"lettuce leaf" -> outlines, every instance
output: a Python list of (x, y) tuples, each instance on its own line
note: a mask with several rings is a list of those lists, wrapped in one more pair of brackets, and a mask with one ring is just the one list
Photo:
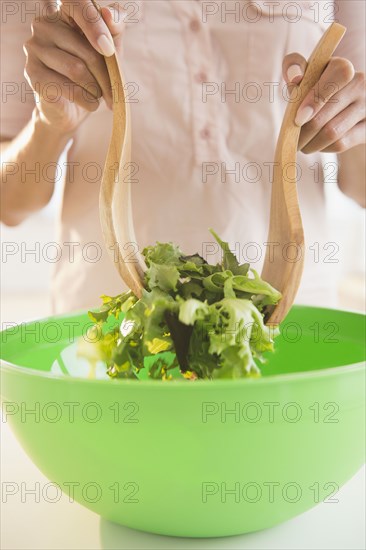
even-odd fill
[(264, 352), (274, 351), (274, 338), (278, 332), (266, 326), (263, 320), (263, 311), (266, 305), (279, 303), (281, 293), (263, 280), (247, 263), (240, 264), (227, 243), (221, 240), (214, 231), (210, 230), (222, 249), (222, 262), (216, 265), (209, 264), (199, 254), (185, 255), (178, 246), (172, 243), (157, 243), (142, 250), (148, 268), (145, 275), (145, 289), (139, 301), (130, 291), (115, 297), (102, 296), (103, 304), (98, 311), (88, 313), (102, 335), (95, 345), (100, 359), (106, 362), (108, 374), (112, 377), (137, 379), (141, 377), (168, 380), (179, 377), (191, 380), (199, 379), (238, 378), (261, 375), (259, 365), (264, 362)]

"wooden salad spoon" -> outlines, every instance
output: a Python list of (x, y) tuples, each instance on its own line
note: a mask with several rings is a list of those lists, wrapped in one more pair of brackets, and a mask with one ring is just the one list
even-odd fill
[[(133, 221), (131, 201), (131, 184), (129, 170), (131, 166), (131, 133), (130, 110), (124, 92), (124, 78), (116, 55), (105, 58), (113, 93), (113, 130), (102, 178), (99, 201), (100, 219), (105, 244), (111, 256), (122, 279), (137, 297), (141, 298), (144, 285), (144, 274), (146, 266), (138, 247), (135, 236)], [(186, 371), (188, 367), (187, 356), (192, 328), (185, 325), (168, 312), (166, 316), (166, 322), (169, 328), (174, 345), (178, 361), (182, 371)], [(123, 252), (129, 248), (131, 244), (137, 246), (134, 263), (125, 261)], [(100, 13), (100, 8), (95, 0), (91, 1)]]
[[(105, 244), (122, 279), (138, 298), (142, 296), (144, 273), (146, 267), (137, 243), (134, 230), (131, 202), (131, 131), (130, 110), (124, 91), (124, 81), (117, 56), (105, 57), (113, 94), (113, 129), (102, 178), (99, 200), (100, 221)], [(134, 254), (134, 261), (126, 261), (125, 256), (131, 256), (131, 247), (138, 250)], [(96, 2), (92, 0), (95, 7), (100, 13), (100, 8)]]
[[(265, 317), (266, 324), (278, 325), (286, 316), (294, 301), (301, 280), (304, 263), (304, 235), (298, 199), (296, 181), (296, 159), (298, 144), (301, 128), (295, 124), (295, 118), (298, 107), (310, 90), (315, 86), (331, 57), (346, 31), (346, 27), (334, 22), (324, 34), (310, 56), (304, 76), (299, 86), (294, 86), (285, 112), (276, 147), (272, 188), (268, 242), (267, 249), (262, 272), (262, 278), (282, 293), (282, 298), (276, 306), (268, 307)], [(296, 255), (289, 258), (292, 249), (296, 249)]]

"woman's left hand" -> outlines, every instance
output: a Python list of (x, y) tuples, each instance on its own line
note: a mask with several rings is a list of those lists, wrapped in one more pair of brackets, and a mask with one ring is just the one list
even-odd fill
[[(305, 96), (297, 111), (295, 122), (301, 127), (298, 149), (307, 154), (318, 151), (340, 153), (361, 144), (365, 144), (366, 130), (366, 123), (365, 118), (366, 112), (365, 101), (366, 97), (365, 74), (361, 72), (356, 72), (351, 62), (343, 58), (333, 57), (328, 64), (314, 88)], [(283, 76), (288, 85), (301, 83), (307, 64), (306, 60), (299, 54), (293, 53), (286, 56), (283, 61)]]

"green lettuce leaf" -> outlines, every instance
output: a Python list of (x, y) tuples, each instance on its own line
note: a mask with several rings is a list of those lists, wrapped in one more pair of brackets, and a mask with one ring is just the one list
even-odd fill
[(249, 376), (258, 376), (266, 352), (274, 350), (274, 333), (263, 322), (263, 312), (266, 305), (278, 303), (282, 295), (246, 264), (240, 264), (227, 243), (223, 241), (211, 230), (223, 252), (222, 264), (211, 265), (198, 254), (184, 255), (179, 247), (172, 243), (158, 243), (143, 250), (147, 269), (145, 276), (145, 289), (140, 300), (130, 291), (114, 297), (102, 296), (103, 303), (99, 311), (88, 312), (95, 328), (100, 330), (100, 336), (93, 350), (81, 347), (81, 353), (95, 361), (99, 358), (106, 363), (108, 374), (112, 377), (138, 379), (143, 377), (165, 380), (181, 378), (192, 380), (196, 379), (239, 378)]

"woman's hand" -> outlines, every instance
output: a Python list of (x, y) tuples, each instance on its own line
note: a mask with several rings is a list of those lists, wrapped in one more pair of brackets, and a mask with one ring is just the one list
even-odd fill
[[(301, 128), (299, 143), (299, 149), (304, 153), (309, 154), (317, 151), (341, 153), (361, 144), (365, 144), (366, 125), (365, 118), (365, 74), (361, 72), (356, 72), (351, 62), (346, 59), (334, 57), (330, 61), (314, 88), (306, 95), (298, 109), (295, 121)], [(300, 84), (308, 62), (299, 54), (295, 53), (286, 56), (283, 62), (283, 75), (287, 85)]]
[[(78, 0), (79, 11), (72, 9), (71, 1), (64, 2), (60, 11), (47, 11), (47, 16), (33, 21), (32, 28), (32, 37), (23, 45), (26, 56), (25, 76), (35, 93), (37, 107), (44, 122), (63, 133), (73, 133), (88, 114), (97, 110), (102, 96), (109, 108), (112, 108), (112, 92), (106, 64), (102, 54), (103, 46), (109, 55), (115, 53), (112, 43), (108, 46), (107, 34), (102, 34), (105, 28), (118, 46), (124, 22), (121, 8), (115, 3), (112, 8), (102, 8), (102, 18), (92, 4), (89, 8), (96, 10), (92, 18), (89, 11), (80, 12), (80, 6), (84, 3), (91, 4), (90, 0)], [(82, 31), (82, 27), (85, 34), (88, 29), (89, 39), (93, 41), (94, 48)]]

